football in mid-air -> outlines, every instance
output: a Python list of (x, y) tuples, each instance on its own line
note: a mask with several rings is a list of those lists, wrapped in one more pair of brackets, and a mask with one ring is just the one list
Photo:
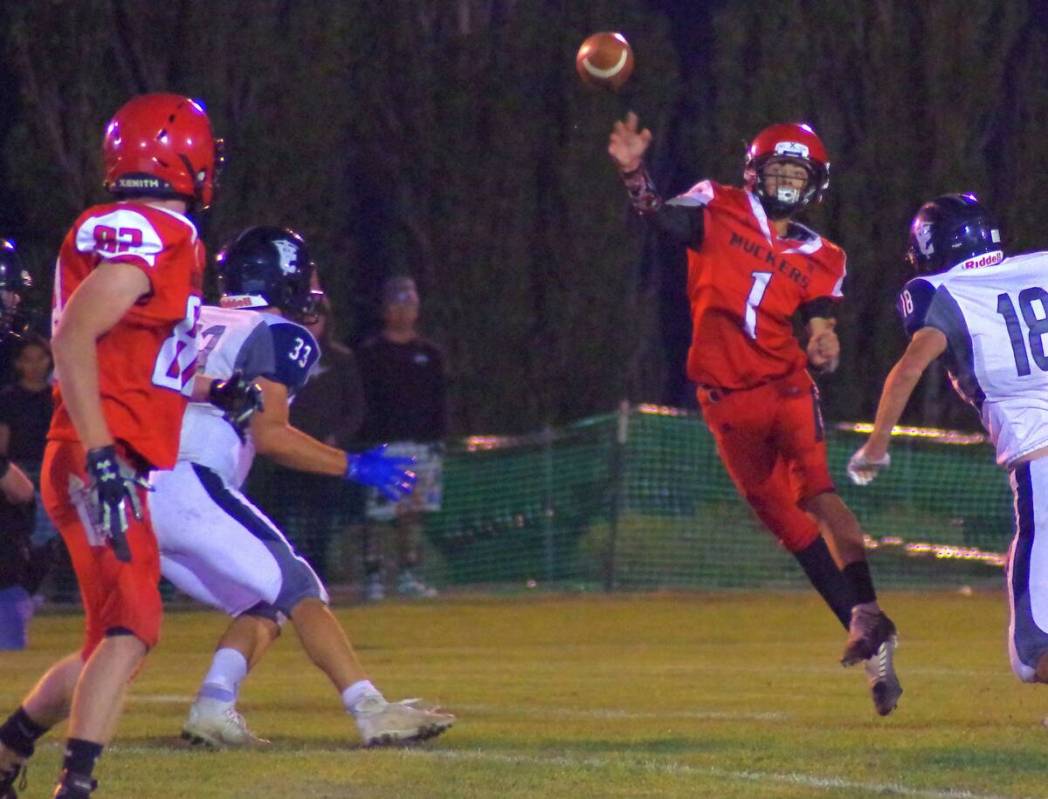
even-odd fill
[(634, 56), (630, 46), (622, 34), (611, 32), (600, 32), (587, 37), (579, 48), (576, 58), (576, 68), (579, 75), (585, 83), (617, 91), (631, 75), (634, 67)]

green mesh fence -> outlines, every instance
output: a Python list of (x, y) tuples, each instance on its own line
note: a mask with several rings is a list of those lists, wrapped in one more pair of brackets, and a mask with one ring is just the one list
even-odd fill
[[(795, 563), (765, 531), (736, 492), (718, 458), (710, 435), (696, 414), (644, 405), (529, 436), (476, 438), (450, 443), (444, 461), (443, 509), (425, 516), (423, 575), (436, 586), (490, 585), (627, 589), (804, 586), (804, 579)], [(837, 429), (829, 434), (830, 465), (839, 489), (871, 538), (873, 568), (879, 585), (953, 587), (1000, 581), (1003, 556), (1011, 536), (1012, 504), (1006, 473), (994, 464), (992, 449), (976, 437), (915, 435), (898, 437), (892, 446), (893, 466), (869, 487), (853, 487), (844, 473), (845, 463), (864, 437)], [(283, 498), (277, 517), (314, 560), (327, 560), (322, 569), (332, 581), (358, 581), (361, 570), (353, 532), (359, 529), (361, 503), (327, 492), (328, 503), (313, 495), (298, 518)], [(262, 468), (250, 489), (265, 509), (271, 503), (273, 481)], [(339, 529), (318, 547), (318, 507), (329, 508)]]
[[(805, 584), (796, 564), (761, 526), (737, 494), (717, 456), (709, 431), (695, 415), (643, 406), (530, 437), (469, 440), (448, 450), (445, 468), (445, 497), (442, 510), (427, 517), (426, 535), (433, 552), (426, 571), (437, 584), (465, 585), (478, 583), (559, 584), (614, 588), (797, 586)], [(862, 436), (836, 430), (828, 437), (831, 468), (840, 491), (872, 538), (874, 567), (879, 585), (967, 584), (1001, 580), (1000, 564), (1010, 538), (1012, 505), (1006, 473), (994, 464), (992, 450), (986, 443), (944, 444), (964, 437), (900, 437), (893, 445), (893, 467), (867, 488), (850, 485), (843, 469)]]

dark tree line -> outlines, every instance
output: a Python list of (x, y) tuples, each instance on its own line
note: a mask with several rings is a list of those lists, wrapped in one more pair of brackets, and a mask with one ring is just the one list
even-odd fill
[[(680, 341), (687, 335), (680, 260), (631, 219), (604, 151), (611, 121), (632, 107), (656, 133), (653, 168), (667, 191), (680, 190), (701, 177), (738, 182), (743, 141), (772, 120), (808, 119), (826, 140), (834, 163), (830, 198), (810, 221), (849, 250), (848, 298), (841, 324), (845, 354), (839, 374), (827, 380), (828, 412), (837, 419), (869, 416), (882, 378), (902, 344), (892, 304), (905, 276), (901, 259), (906, 223), (921, 199), (944, 191), (975, 189), (999, 212), (1011, 247), (1039, 247), (1038, 183), (1048, 169), (1045, 23), (1032, 4), (969, 0), (962, 7), (942, 2), (760, 0), (746, 3), (615, 0), (245, 0), (151, 3), (128, 0), (0, 2), (6, 24), (0, 64), (6, 205), (0, 216), (45, 279), (60, 237), (80, 208), (101, 198), (99, 149), (102, 124), (128, 96), (139, 91), (174, 90), (205, 99), (218, 133), (228, 140), (229, 165), (205, 236), (212, 248), (246, 224), (290, 224), (307, 235), (347, 337), (371, 324), (377, 288), (387, 274), (411, 272), (421, 284), (427, 332), (449, 352), (455, 429), (461, 432), (518, 431), (612, 409), (620, 399), (682, 402)], [(586, 33), (621, 29), (635, 47), (638, 69), (620, 97), (585, 90), (573, 74), (573, 52)], [(953, 425), (962, 418), (939, 379), (927, 380), (912, 418)]]

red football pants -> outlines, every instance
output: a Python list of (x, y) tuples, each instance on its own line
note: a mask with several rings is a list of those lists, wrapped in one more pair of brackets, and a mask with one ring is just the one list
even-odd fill
[(704, 418), (714, 438), (721, 458), (737, 489), (764, 523), (789, 551), (797, 553), (813, 543), (820, 534), (815, 519), (802, 509), (801, 502), (823, 493), (835, 490), (828, 468), (823, 426), (817, 388), (807, 373), (803, 371), (752, 389), (726, 392), (699, 388), (698, 395)]
[(162, 613), (162, 604), (158, 586), (160, 575), (159, 550), (149, 517), (145, 489), (137, 488), (143, 514), (141, 521), (135, 519), (130, 507), (126, 509), (129, 525), (127, 536), (132, 555), (130, 563), (122, 563), (90, 522), (90, 511), (85, 502), (84, 489), (88, 482), (85, 469), (85, 452), (78, 442), (48, 441), (41, 472), (41, 495), (47, 512), (66, 544), (78, 581), (85, 613), (85, 638), (82, 654), (85, 661), (109, 632), (129, 632), (151, 648), (158, 642)]

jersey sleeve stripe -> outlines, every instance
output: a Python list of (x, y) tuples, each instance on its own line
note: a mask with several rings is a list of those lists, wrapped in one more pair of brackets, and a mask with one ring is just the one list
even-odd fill
[(841, 274), (839, 278), (832, 289), (831, 296), (835, 298), (843, 298), (843, 283), (847, 275), (847, 257), (842, 252), (841, 270)]
[(675, 197), (667, 202), (668, 205), (675, 205), (689, 207), (702, 207), (708, 205), (714, 198), (715, 191), (711, 180), (704, 180), (694, 186), (684, 193)]

